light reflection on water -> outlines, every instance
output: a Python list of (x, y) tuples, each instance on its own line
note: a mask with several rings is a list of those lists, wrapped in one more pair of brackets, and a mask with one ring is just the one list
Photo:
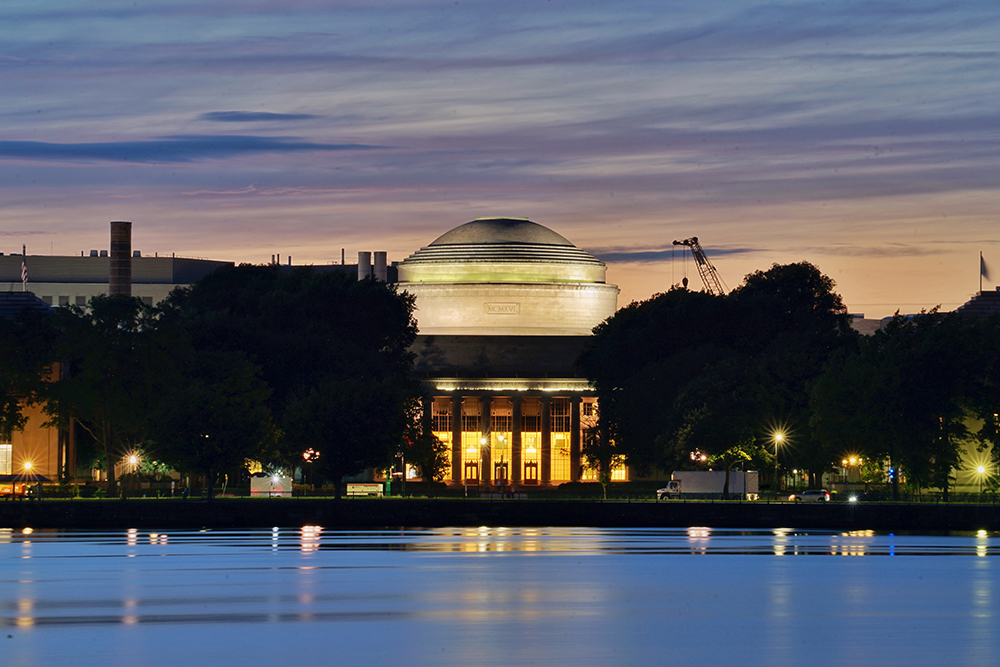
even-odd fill
[(934, 664), (993, 665), (1000, 643), (994, 637), (1000, 604), (995, 588), (1000, 537), (994, 533), (923, 535), (793, 530), (492, 528), (380, 531), (338, 531), (306, 526), (242, 531), (0, 531), (0, 617), (5, 665), (62, 665), (90, 657), (108, 664), (177, 665), (178, 655), (161, 647), (197, 646), (196, 663), (247, 664), (282, 646), (294, 664), (329, 664), (361, 660), (440, 665), (633, 664), (794, 665)]

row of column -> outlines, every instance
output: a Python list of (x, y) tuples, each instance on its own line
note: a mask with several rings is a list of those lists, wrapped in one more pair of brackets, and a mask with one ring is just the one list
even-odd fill
[[(570, 405), (570, 464), (569, 479), (552, 479), (552, 422), (551, 407), (553, 399), (563, 397), (537, 396), (541, 403), (539, 469), (537, 479), (522, 479), (522, 422), (522, 406), (525, 397), (521, 395), (505, 396), (480, 395), (473, 397), (480, 400), (480, 430), (477, 438), (479, 450), (479, 466), (477, 484), (543, 485), (579, 480), (581, 472), (581, 396), (568, 397)], [(491, 445), (492, 405), (496, 399), (510, 399), (512, 407), (511, 432), (511, 459), (508, 463), (507, 479), (496, 479)], [(464, 464), (465, 458), (463, 450), (463, 410), (464, 396), (453, 395), (448, 397), (451, 401), (452, 442), (451, 447), (451, 483), (464, 484), (468, 478)], [(425, 408), (425, 415), (429, 415), (432, 407), (429, 403)]]

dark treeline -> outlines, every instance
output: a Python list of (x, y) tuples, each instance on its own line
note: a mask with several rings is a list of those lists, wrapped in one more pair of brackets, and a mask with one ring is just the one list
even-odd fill
[(251, 459), (272, 470), (304, 465), (307, 451), (310, 472), (333, 484), (339, 497), (341, 479), (370, 467), (385, 467), (402, 447), (408, 447), (408, 460), (431, 474), (440, 473), (440, 446), (419, 429), (420, 385), (412, 379), (410, 346), (416, 334), (412, 297), (384, 283), (303, 268), (286, 274), (279, 266), (240, 266), (219, 270), (189, 288), (175, 290), (165, 302), (153, 308), (132, 297), (106, 296), (92, 298), (86, 309), (61, 308), (49, 315), (29, 313), (0, 323), (0, 348), (12, 362), (0, 375), (0, 429), (22, 428), (24, 404), (41, 404), (52, 423), (80, 430), (80, 463), (105, 468), (110, 489), (115, 489), (114, 466), (135, 451), (143, 468), (203, 475), (209, 496), (222, 475), (237, 472)]
[(687, 469), (707, 466), (729, 470), (742, 463), (766, 471), (774, 468), (775, 441), (780, 433), (779, 462), (782, 469), (806, 471), (813, 487), (849, 454), (863, 459), (859, 472), (864, 482), (889, 484), (898, 498), (901, 478), (912, 492), (937, 487), (947, 496), (957, 468), (971, 463), (960, 459), (964, 444), (972, 444), (998, 465), (997, 414), (1000, 410), (1000, 320), (971, 320), (935, 311), (908, 318), (898, 316), (872, 336), (861, 336), (851, 329), (848, 313), (830, 278), (808, 263), (781, 265), (748, 275), (742, 285), (724, 297), (678, 288), (624, 308), (600, 326), (578, 363), (599, 391), (601, 428), (612, 445), (602, 453), (622, 457), (638, 471)]

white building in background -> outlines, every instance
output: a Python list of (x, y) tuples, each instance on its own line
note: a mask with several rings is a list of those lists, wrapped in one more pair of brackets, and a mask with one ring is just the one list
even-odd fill
[[(91, 297), (109, 293), (111, 259), (106, 251), (93, 250), (79, 256), (23, 255), (0, 254), (0, 292), (22, 291), (21, 264), (25, 260), (28, 280), (27, 289), (50, 306), (84, 306)], [(160, 302), (176, 287), (190, 285), (221, 266), (233, 266), (232, 262), (188, 258), (143, 256), (137, 250), (131, 256), (131, 273), (132, 295), (151, 305)]]
[[(550, 229), (523, 218), (480, 218), (447, 232), (397, 265), (399, 288), (414, 295), (419, 334), (413, 350), (417, 353), (416, 368), (431, 397), (424, 409), (434, 432), (448, 447), (450, 463), (445, 481), (451, 485), (532, 487), (554, 485), (596, 477), (582, 466), (581, 445), (586, 429), (596, 425), (596, 396), (589, 382), (574, 366), (593, 328), (615, 313), (619, 288), (605, 282), (606, 265)], [(628, 472), (624, 468), (615, 472), (615, 479), (625, 480)]]

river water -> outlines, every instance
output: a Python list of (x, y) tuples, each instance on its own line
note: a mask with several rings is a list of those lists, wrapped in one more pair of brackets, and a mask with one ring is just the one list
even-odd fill
[(793, 530), (484, 528), (407, 531), (335, 531), (306, 527), (249, 531), (0, 531), (0, 665), (362, 665), (778, 665), (998, 665), (1000, 658), (1000, 534), (904, 535)]

